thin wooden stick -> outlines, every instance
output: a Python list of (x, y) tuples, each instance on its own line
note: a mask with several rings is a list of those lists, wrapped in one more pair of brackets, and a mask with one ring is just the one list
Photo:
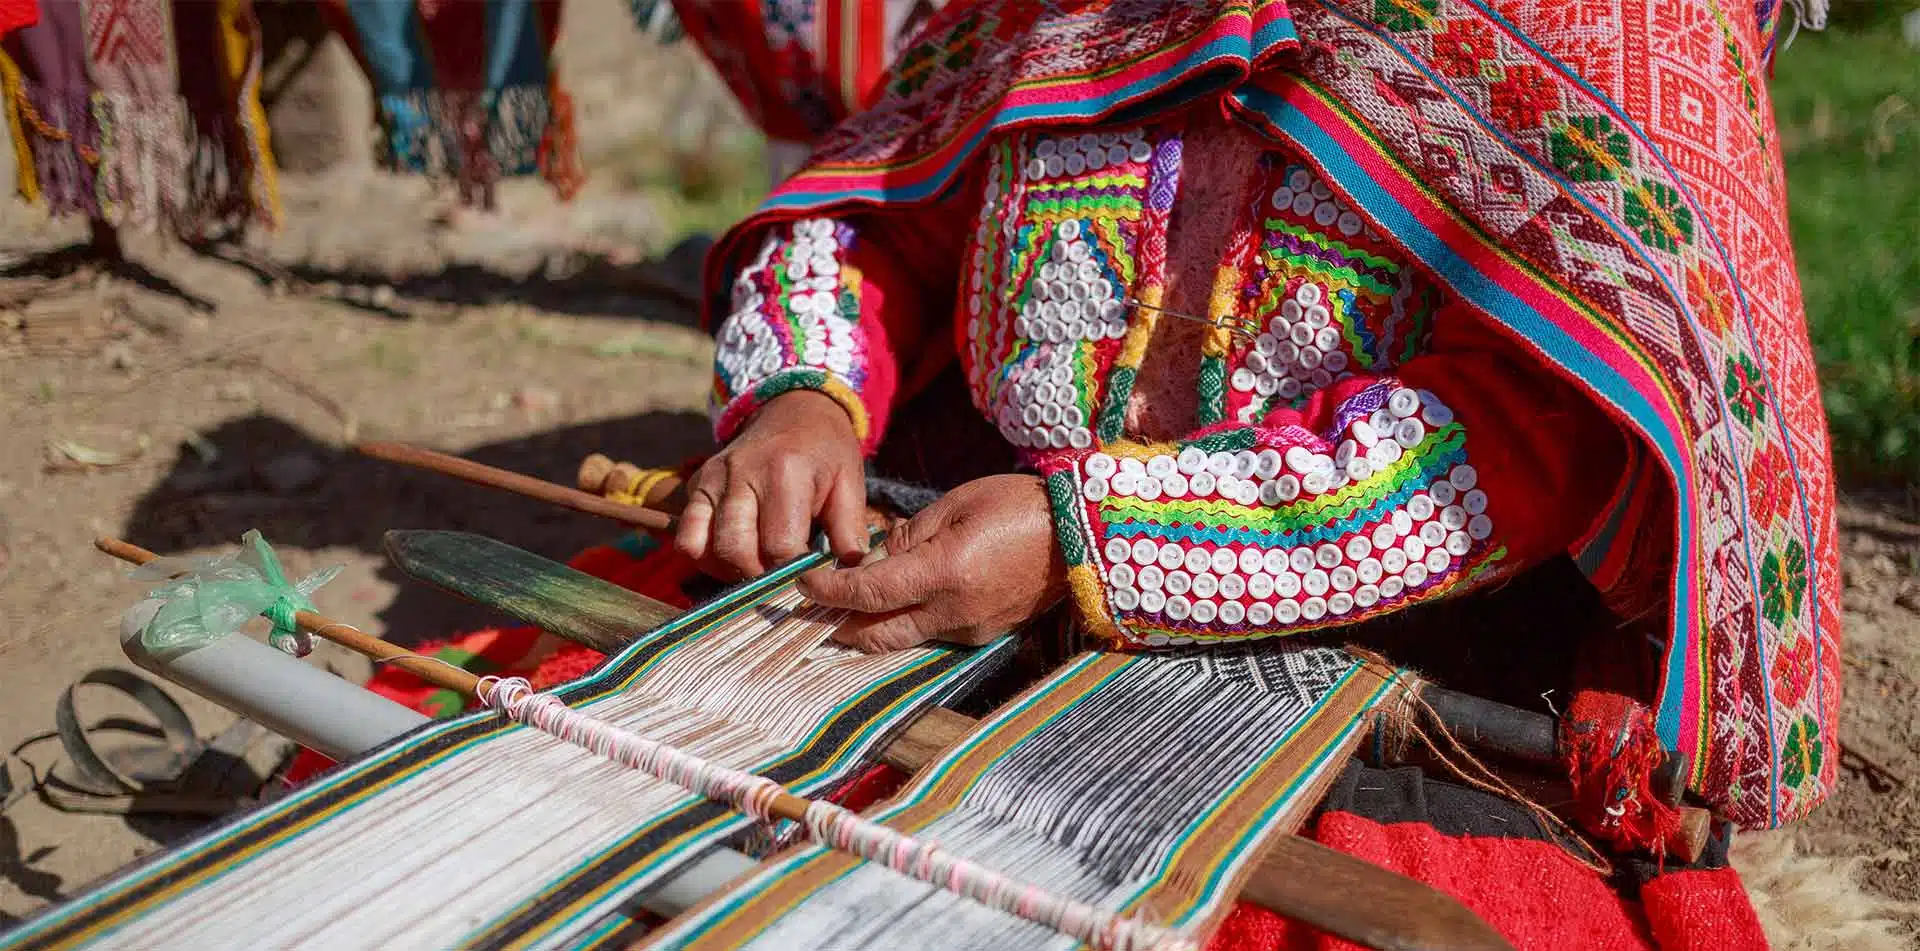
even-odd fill
[(370, 457), (449, 475), (475, 484), (505, 490), (578, 511), (607, 518), (657, 534), (668, 534), (674, 531), (676, 518), (651, 509), (618, 503), (603, 497), (446, 454), (395, 442), (374, 441), (356, 444), (356, 451)]
[[(301, 610), (293, 618), (302, 631), (324, 638), (379, 662), (403, 669), (437, 686), (454, 690), (468, 696), (475, 696), (479, 680), (477, 676), (462, 669), (411, 651), (314, 612)], [(159, 557), (155, 553), (117, 538), (103, 537), (95, 541), (96, 548), (107, 554), (136, 565), (144, 565)]]

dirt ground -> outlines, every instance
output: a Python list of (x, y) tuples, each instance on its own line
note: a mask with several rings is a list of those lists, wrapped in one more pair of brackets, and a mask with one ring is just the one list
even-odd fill
[[(379, 552), (384, 530), (425, 526), (479, 531), (556, 558), (610, 536), (608, 524), (342, 454), (348, 440), (378, 436), (409, 440), (563, 482), (586, 453), (600, 450), (644, 464), (671, 462), (707, 444), (703, 394), (711, 351), (679, 297), (698, 251), (664, 246), (675, 199), (642, 187), (617, 167), (634, 143), (649, 139), (686, 100), (638, 95), (694, 68), (676, 54), (640, 55), (621, 0), (572, 3), (565, 50), (595, 184), (570, 206), (558, 206), (539, 182), (511, 182), (498, 214), (458, 213), (423, 184), (359, 170), (284, 181), (287, 227), (250, 247), (270, 268), (252, 268), (150, 239), (130, 241), (129, 254), (146, 272), (65, 282), (0, 279), (0, 746), (19, 785), (58, 761), (58, 743), (47, 740), (59, 691), (94, 667), (128, 665), (116, 646), (117, 617), (141, 592), (89, 542), (110, 533), (167, 554), (227, 549), (248, 528), (261, 528), (297, 574), (336, 564), (345, 570), (314, 599), (323, 613), (403, 641), (497, 620), (398, 577)], [(1851, 752), (1840, 794), (1797, 832), (1811, 852), (1865, 856), (1864, 880), (1891, 898), (1920, 902), (1920, 526), (1914, 494), (1881, 492), (1848, 496), (1845, 743)], [(0, 814), (0, 928), (192, 830), (194, 822), (58, 812), (30, 795)], [(81, 238), (81, 227), (0, 202), (0, 256), (14, 261)], [(174, 689), (202, 736), (219, 732), (233, 717)], [(364, 678), (364, 664), (324, 648), (313, 661)]]

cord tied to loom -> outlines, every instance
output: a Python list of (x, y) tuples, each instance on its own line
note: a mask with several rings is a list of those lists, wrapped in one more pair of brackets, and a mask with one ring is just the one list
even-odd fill
[(481, 677), (475, 690), (478, 700), (517, 721), (713, 800), (729, 804), (754, 820), (769, 823), (778, 818), (798, 819), (817, 843), (875, 862), (918, 881), (943, 888), (993, 908), (1054, 929), (1106, 951), (1198, 951), (1195, 942), (1183, 933), (1099, 908), (1019, 880), (950, 853), (938, 846), (868, 820), (832, 802), (798, 800), (771, 779), (717, 764), (576, 711), (553, 695), (535, 692), (526, 678)]

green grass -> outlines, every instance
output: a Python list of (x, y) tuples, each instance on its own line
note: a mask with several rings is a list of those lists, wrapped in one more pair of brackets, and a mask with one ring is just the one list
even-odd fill
[(764, 141), (749, 129), (728, 126), (690, 142), (641, 139), (615, 151), (603, 162), (623, 191), (641, 192), (654, 196), (666, 247), (691, 234), (717, 235), (758, 207), (768, 188)]
[(1920, 51), (1905, 44), (1894, 16), (1873, 25), (1818, 34), (1804, 32), (1779, 55), (1773, 89), (1788, 174), (1792, 234), (1838, 459), (1844, 474), (1854, 478), (1920, 480)]

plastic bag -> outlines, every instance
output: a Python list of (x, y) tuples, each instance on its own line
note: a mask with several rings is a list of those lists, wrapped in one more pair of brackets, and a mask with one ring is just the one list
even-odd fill
[(141, 633), (141, 643), (151, 652), (187, 651), (235, 633), (252, 617), (264, 614), (273, 626), (268, 640), (271, 646), (298, 657), (311, 652), (311, 637), (297, 628), (293, 617), (299, 610), (315, 610), (309, 596), (339, 573), (340, 567), (327, 568), (290, 584), (275, 553), (256, 529), (243, 534), (241, 549), (236, 553), (213, 556), (162, 557), (136, 569), (131, 576), (137, 580), (164, 582), (148, 594), (164, 603)]

